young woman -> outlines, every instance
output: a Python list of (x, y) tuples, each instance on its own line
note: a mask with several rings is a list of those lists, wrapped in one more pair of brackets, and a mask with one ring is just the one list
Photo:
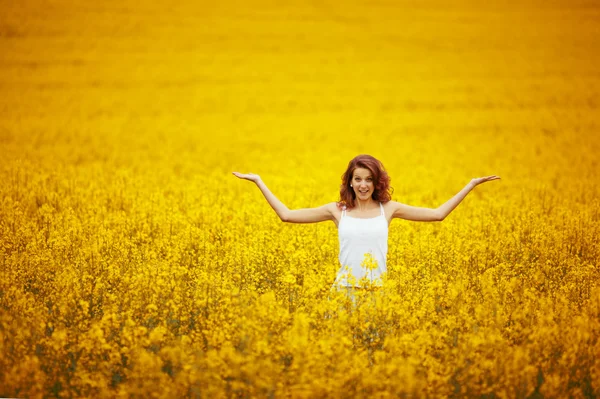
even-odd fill
[(388, 227), (393, 217), (414, 221), (442, 221), (464, 198), (472, 190), (479, 184), (501, 178), (496, 175), (472, 179), (460, 192), (436, 209), (411, 206), (391, 200), (390, 179), (381, 162), (369, 155), (359, 155), (350, 161), (346, 170), (342, 176), (342, 183), (340, 191), (340, 201), (328, 203), (319, 207), (290, 210), (269, 190), (258, 174), (232, 173), (239, 178), (254, 182), (262, 192), (268, 202), (283, 222), (298, 223), (312, 223), (332, 220), (337, 225), (340, 248), (339, 253), (340, 267), (334, 285), (345, 287), (350, 291), (355, 288), (362, 288), (358, 281), (365, 277), (372, 282), (376, 282), (386, 270)]

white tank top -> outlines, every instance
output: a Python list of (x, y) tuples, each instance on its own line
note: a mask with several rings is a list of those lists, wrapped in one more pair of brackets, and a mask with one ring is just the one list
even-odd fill
[[(365, 276), (371, 281), (380, 278), (382, 273), (386, 272), (387, 243), (388, 235), (388, 223), (384, 213), (383, 205), (380, 203), (381, 215), (371, 218), (356, 218), (348, 216), (344, 207), (338, 226), (338, 233), (340, 248), (339, 255), (339, 259), (341, 267), (337, 274), (335, 285), (344, 286), (352, 286), (351, 282), (345, 277), (350, 271), (356, 280), (355, 286), (360, 287), (359, 280)], [(371, 254), (377, 265), (374, 270), (368, 270), (361, 265), (365, 259), (367, 253)], [(348, 266), (349, 270), (345, 270), (345, 266)]]

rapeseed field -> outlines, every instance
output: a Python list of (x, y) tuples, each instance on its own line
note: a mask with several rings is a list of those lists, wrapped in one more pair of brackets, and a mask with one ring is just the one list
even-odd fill
[[(506, 2), (490, 5), (467, 2), (266, 1), (224, 2), (43, 1), (1, 2), (0, 35), (0, 397), (158, 397), (426, 398), (451, 397), (527, 398), (596, 397), (600, 395), (600, 307), (598, 154), (600, 150), (598, 6), (591, 1)], [(392, 179), (393, 200), (416, 206), (437, 208), (477, 176), (498, 175), (503, 179), (476, 187), (443, 222), (425, 223), (394, 219), (389, 228), (388, 274), (382, 288), (359, 291), (355, 302), (331, 287), (339, 267), (337, 232), (334, 223), (282, 224), (254, 184), (233, 177), (231, 171), (256, 173), (290, 209), (314, 207), (339, 199), (340, 178), (351, 158), (365, 152), (382, 161)]]

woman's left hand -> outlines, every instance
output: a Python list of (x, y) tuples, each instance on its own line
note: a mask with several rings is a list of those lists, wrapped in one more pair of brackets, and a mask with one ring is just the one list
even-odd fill
[(470, 183), (474, 187), (482, 183), (493, 180), (500, 179), (500, 177), (495, 175), (490, 176), (477, 178), (472, 179)]

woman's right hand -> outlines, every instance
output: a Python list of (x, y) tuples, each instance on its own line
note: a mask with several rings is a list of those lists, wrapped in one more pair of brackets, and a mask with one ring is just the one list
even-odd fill
[(260, 176), (252, 173), (244, 174), (237, 172), (232, 172), (234, 175), (241, 179), (243, 179), (251, 181), (255, 183), (257, 183), (259, 180), (260, 182)]

